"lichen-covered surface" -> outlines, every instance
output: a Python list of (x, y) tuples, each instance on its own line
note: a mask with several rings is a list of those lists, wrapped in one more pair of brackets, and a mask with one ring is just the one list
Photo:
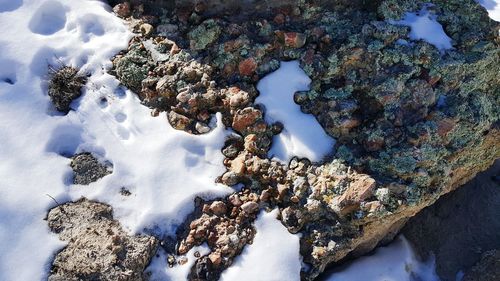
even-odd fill
[(62, 251), (57, 254), (52, 264), (52, 268), (48, 280), (52, 281), (73, 280), (120, 280), (134, 281), (145, 280), (142, 272), (149, 263), (156, 250), (158, 243), (157, 239), (151, 236), (130, 236), (125, 232), (117, 221), (113, 219), (112, 208), (108, 205), (83, 199), (61, 205), (49, 211), (47, 219), (50, 229), (59, 235), (60, 239), (68, 244)]
[(70, 165), (74, 173), (73, 182), (74, 184), (87, 185), (98, 180), (103, 177), (112, 173), (112, 165), (109, 163), (102, 163), (90, 153), (84, 152), (73, 156)]
[[(215, 280), (252, 237), (251, 225), (255, 208), (279, 207), (283, 224), (293, 233), (302, 232), (301, 253), (309, 267), (303, 269), (303, 280), (314, 279), (329, 263), (339, 261), (349, 254), (358, 255), (373, 249), (379, 242), (393, 237), (410, 217), (442, 195), (456, 188), (499, 159), (500, 71), (499, 25), (488, 18), (486, 11), (473, 0), (432, 1), (434, 5), (426, 6), (452, 39), (453, 49), (440, 50), (425, 41), (410, 41), (408, 27), (389, 23), (402, 18), (406, 12), (419, 11), (427, 1), (386, 1), (341, 1), (321, 6), (300, 0), (294, 5), (270, 9), (267, 13), (240, 18), (230, 12), (212, 17), (204, 5), (172, 10), (166, 9), (154, 17), (140, 5), (118, 4), (113, 11), (127, 20), (137, 36), (131, 40), (129, 48), (114, 59), (114, 73), (123, 84), (135, 91), (144, 104), (152, 109), (152, 116), (167, 110), (170, 123), (176, 128), (195, 134), (203, 134), (210, 130), (210, 118), (216, 112), (222, 112), (224, 123), (240, 135), (228, 140), (223, 150), (227, 172), (219, 179), (227, 185), (244, 184), (245, 199), (235, 204), (230, 197), (202, 205), (188, 224), (190, 230), (179, 234), (179, 246), (174, 256), (206, 241), (213, 253), (199, 259), (194, 267), (205, 276), (191, 276), (197, 280)], [(273, 136), (280, 133), (283, 125), (265, 123), (265, 110), (253, 102), (258, 93), (255, 87), (257, 80), (279, 67), (280, 60), (298, 60), (313, 82), (309, 92), (296, 93), (295, 98), (303, 112), (313, 114), (328, 134), (338, 140), (330, 158), (322, 163), (312, 163), (306, 159), (295, 159), (286, 165), (266, 158)], [(224, 238), (234, 233), (240, 243)], [(245, 213), (244, 204), (250, 204), (252, 212)]]

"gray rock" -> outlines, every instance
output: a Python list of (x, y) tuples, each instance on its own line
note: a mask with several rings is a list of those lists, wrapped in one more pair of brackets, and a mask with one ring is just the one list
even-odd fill
[(92, 154), (84, 152), (73, 156), (72, 161), (70, 165), (74, 172), (74, 176), (73, 183), (76, 184), (87, 185), (98, 180), (103, 177), (107, 175), (111, 174), (112, 170), (111, 164), (103, 164), (98, 161)]
[(123, 280), (145, 280), (142, 273), (156, 251), (158, 241), (153, 236), (130, 236), (125, 232), (117, 221), (113, 219), (112, 208), (108, 205), (90, 201), (84, 198), (76, 202), (72, 202), (61, 205), (51, 210), (48, 215), (48, 225), (52, 231), (59, 234), (60, 239), (68, 244), (62, 251), (57, 254), (52, 264), (49, 281), (76, 280)]

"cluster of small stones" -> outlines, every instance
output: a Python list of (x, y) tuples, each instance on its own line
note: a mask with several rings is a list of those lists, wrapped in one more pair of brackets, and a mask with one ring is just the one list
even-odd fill
[[(388, 20), (399, 20), (407, 11), (418, 11), (427, 1), (385, 1), (339, 1), (327, 8), (300, 1), (295, 5), (272, 9), (267, 13), (242, 20), (230, 14), (210, 17), (202, 4), (152, 15), (145, 13), (143, 6), (124, 2), (114, 7), (115, 13), (126, 19), (137, 34), (131, 41), (128, 49), (114, 59), (114, 72), (123, 84), (135, 91), (155, 117), (165, 110), (172, 126), (194, 134), (210, 132), (210, 118), (216, 112), (222, 112), (224, 124), (240, 134), (228, 140), (223, 150), (227, 171), (219, 180), (226, 185), (244, 184), (244, 190), (219, 201), (205, 203), (180, 240), (177, 254), (181, 254), (206, 241), (211, 249), (210, 254), (197, 260), (190, 278), (194, 280), (216, 280), (221, 272), (256, 234), (251, 225), (257, 210), (268, 207), (280, 209), (282, 223), (293, 233), (302, 232), (301, 253), (311, 269), (303, 272), (303, 279), (315, 278), (328, 263), (342, 259), (351, 251), (364, 252), (372, 249), (386, 234), (392, 223), (403, 221), (447, 192), (460, 185), (500, 157), (499, 137), (500, 95), (500, 57), (498, 26), (474, 0), (436, 0), (429, 8), (453, 40), (454, 49), (442, 52), (424, 41), (408, 42), (409, 27), (390, 24)], [(306, 159), (295, 159), (286, 165), (266, 158), (273, 136), (280, 133), (282, 125), (265, 123), (264, 110), (253, 102), (257, 94), (255, 83), (262, 77), (278, 68), (280, 60), (298, 60), (312, 81), (311, 91), (296, 93), (294, 98), (304, 112), (314, 115), (327, 133), (338, 140), (335, 159), (324, 164), (312, 163)], [(372, 241), (363, 241), (363, 237), (373, 232)], [(251, 204), (252, 213), (244, 211), (245, 204)], [(235, 204), (234, 197), (239, 197), (242, 205)]]

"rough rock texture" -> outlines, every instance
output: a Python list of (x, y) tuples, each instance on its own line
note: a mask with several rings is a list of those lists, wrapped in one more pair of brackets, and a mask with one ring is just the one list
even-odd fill
[(87, 185), (98, 180), (103, 177), (112, 173), (112, 167), (110, 163), (103, 164), (90, 153), (78, 153), (72, 157), (72, 161), (70, 165), (74, 173), (73, 183), (76, 184)]
[(419, 255), (427, 260), (432, 252), (436, 259), (436, 270), (442, 280), (455, 280), (456, 274), (460, 271), (466, 271), (479, 260), (482, 253), (500, 248), (500, 219), (499, 215), (500, 205), (500, 181), (495, 180), (495, 176), (500, 176), (500, 161), (498, 161), (488, 171), (479, 174), (472, 180), (452, 193), (442, 197), (433, 205), (423, 210), (409, 221), (402, 232), (413, 245)]
[(52, 102), (57, 110), (66, 113), (68, 113), (70, 109), (70, 103), (81, 95), (81, 89), (85, 84), (87, 80), (86, 76), (80, 73), (78, 69), (70, 66), (64, 66), (58, 69), (49, 67), (49, 75), (48, 94)]
[(462, 281), (495, 281), (500, 280), (500, 250), (493, 250), (483, 254), (480, 261), (469, 271), (463, 277)]
[(122, 280), (138, 281), (145, 280), (142, 275), (143, 271), (156, 251), (158, 241), (152, 236), (130, 236), (123, 230), (117, 221), (113, 220), (112, 210), (109, 205), (82, 199), (76, 202), (66, 203), (51, 210), (48, 215), (48, 225), (52, 231), (59, 234), (60, 239), (69, 244), (57, 254), (53, 262), (49, 278), (50, 281), (85, 280), (107, 280), (111, 281)]
[[(489, 19), (484, 9), (473, 0), (436, 0), (429, 10), (453, 40), (453, 49), (441, 51), (424, 41), (410, 41), (408, 27), (390, 24), (408, 12), (420, 10), (428, 1), (416, 0), (340, 1), (299, 1), (276, 8), (268, 7), (256, 17), (249, 15), (242, 17), (225, 9), (222, 15), (212, 16), (208, 6), (198, 5), (166, 9), (164, 13), (148, 14), (140, 3), (162, 5), (162, 1), (132, 1), (130, 16), (124, 16), (139, 35), (131, 40), (129, 48), (114, 59), (114, 72), (122, 83), (134, 90), (145, 105), (151, 107), (153, 117), (165, 110), (173, 127), (196, 134), (210, 131), (210, 117), (219, 110), (223, 115), (223, 122), (240, 135), (228, 140), (223, 150), (227, 172), (219, 179), (227, 185), (244, 184), (244, 189), (259, 198), (268, 198), (259, 207), (280, 207), (282, 223), (293, 233), (302, 232), (301, 253), (309, 267), (303, 269), (303, 279), (312, 280), (330, 263), (368, 252), (380, 242), (389, 241), (413, 215), (489, 167), (500, 155), (500, 75), (499, 24)], [(281, 132), (283, 125), (265, 123), (265, 109), (253, 103), (257, 94), (255, 86), (258, 80), (278, 68), (280, 60), (298, 60), (312, 81), (311, 91), (296, 93), (294, 98), (304, 112), (313, 114), (328, 134), (337, 139), (334, 160), (323, 163), (312, 163), (306, 159), (295, 159), (285, 165), (266, 158), (273, 136)], [(145, 36), (143, 24), (153, 25), (154, 30)], [(229, 263), (220, 263), (220, 267), (210, 267), (214, 273), (223, 269)], [(204, 220), (193, 219), (193, 230)], [(214, 240), (224, 234), (225, 230), (216, 232)], [(217, 247), (211, 246), (212, 253), (217, 253)], [(181, 235), (179, 241), (188, 239)]]

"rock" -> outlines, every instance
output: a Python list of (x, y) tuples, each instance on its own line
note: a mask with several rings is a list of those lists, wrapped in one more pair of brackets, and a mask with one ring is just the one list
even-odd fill
[(209, 258), (211, 261), (213, 265), (218, 266), (219, 266), (222, 260), (220, 254), (215, 252), (216, 253), (211, 253), (209, 256)]
[(193, 50), (203, 50), (209, 45), (215, 42), (219, 37), (221, 33), (221, 29), (217, 23), (217, 22), (211, 19), (205, 21), (200, 25), (194, 29), (187, 35), (190, 40), (190, 48)]
[(240, 75), (245, 76), (250, 76), (254, 73), (257, 68), (257, 64), (254, 58), (248, 58), (240, 62), (238, 67)]
[(200, 134), (204, 134), (209, 132), (212, 129), (209, 126), (200, 122), (196, 122), (195, 127), (196, 131), (200, 133)]
[(247, 105), (250, 102), (249, 99), (250, 98), (248, 92), (246, 92), (236, 87), (230, 87), (228, 91), (230, 94), (230, 99), (229, 103), (231, 107), (236, 108)]
[(225, 203), (221, 201), (214, 201), (210, 206), (210, 211), (214, 214), (218, 216), (225, 214), (227, 209)]
[[(314, 280), (328, 264), (340, 262), (347, 257), (355, 257), (371, 251), (376, 245), (390, 241), (408, 219), (443, 195), (454, 190), (500, 157), (498, 117), (499, 54), (498, 41), (498, 24), (489, 19), (485, 10), (474, 1), (436, 1), (428, 13), (436, 15), (445, 32), (453, 39), (453, 50), (441, 51), (423, 40), (410, 40), (408, 28), (390, 23), (401, 19), (406, 13), (419, 10), (425, 1), (393, 0), (371, 1), (360, 0), (336, 1), (335, 7), (318, 4), (326, 1), (300, 2), (265, 13), (268, 22), (256, 10), (274, 5), (287, 5), (282, 1), (231, 1), (234, 6), (214, 0), (203, 1), (203, 6), (175, 6), (181, 1), (142, 1), (145, 5), (168, 8), (158, 12), (159, 21), (174, 26), (168, 38), (183, 48), (189, 46), (191, 50), (181, 51), (163, 63), (156, 62), (141, 46), (147, 39), (140, 36), (131, 41), (129, 48), (114, 59), (114, 69), (121, 82), (137, 92), (143, 104), (167, 112), (172, 110), (186, 118), (185, 131), (195, 133), (196, 122), (207, 124), (212, 112), (222, 112), (224, 124), (231, 125), (241, 139), (224, 147), (224, 164), (229, 171), (221, 177), (225, 183), (241, 182), (259, 198), (265, 198), (264, 191), (271, 190), (271, 198), (265, 204), (285, 210), (282, 222), (291, 232), (301, 232), (301, 252), (308, 267), (301, 275), (304, 280)], [(253, 81), (277, 69), (281, 65), (278, 59), (298, 61), (312, 81), (310, 90), (294, 95), (302, 111), (312, 114), (330, 136), (337, 138), (336, 154), (327, 162), (288, 166), (266, 158), (274, 135), (282, 133), (282, 126), (267, 123), (263, 117), (266, 112), (252, 102), (257, 94)], [(196, 231), (184, 240), (187, 244), (220, 241), (221, 266), (214, 267), (208, 256), (197, 262), (197, 272), (205, 277), (216, 275), (231, 262), (234, 247), (225, 231), (230, 226), (221, 222)], [(151, 81), (171, 74), (173, 90), (190, 89), (177, 99), (158, 95)], [(236, 233), (253, 218), (222, 197), (228, 206), (227, 216)], [(376, 181), (376, 186), (364, 195), (351, 189), (352, 180), (361, 177), (360, 171)], [(239, 75), (240, 62), (253, 57), (258, 67), (249, 76)], [(252, 200), (249, 194), (239, 193), (240, 205)], [(226, 10), (229, 6), (242, 10), (237, 15)], [(279, 185), (287, 186), (286, 192), (279, 196)], [(272, 32), (294, 26), (287, 35), (282, 31)], [(255, 9), (243, 10), (249, 2)], [(203, 213), (214, 219), (222, 219), (210, 213)], [(237, 234), (240, 242), (246, 236)], [(236, 89), (244, 89), (248, 97)], [(333, 241), (336, 247), (327, 247)]]
[(243, 175), (246, 169), (245, 162), (245, 158), (246, 158), (245, 154), (241, 154), (231, 161), (231, 163), (230, 170), (236, 174), (237, 175)]
[(98, 180), (103, 177), (112, 173), (112, 168), (111, 164), (102, 164), (90, 153), (83, 153), (77, 154), (72, 157), (72, 161), (70, 165), (74, 173), (73, 184), (89, 185), (89, 184)]
[(129, 236), (122, 228), (118, 222), (114, 220), (111, 207), (105, 204), (90, 201), (86, 199), (79, 200), (61, 205), (49, 211), (47, 219), (50, 229), (59, 235), (60, 239), (68, 244), (55, 257), (48, 280), (52, 281), (67, 280), (128, 280), (133, 281), (146, 280), (143, 276), (143, 271), (155, 253), (159, 242), (152, 236)]
[(242, 205), (241, 204), (241, 208), (246, 214), (250, 215), (255, 213), (259, 208), (259, 204), (255, 202), (251, 201), (249, 202), (247, 202)]
[(186, 130), (191, 123), (191, 120), (187, 117), (178, 113), (174, 112), (175, 111), (170, 111), (168, 114), (168, 119), (173, 128), (180, 130)]
[(145, 23), (140, 25), (140, 30), (143, 36), (150, 36), (152, 33), (154, 29), (152, 25), (147, 23)]
[(258, 152), (258, 145), (257, 147), (258, 136), (254, 134), (250, 134), (246, 136), (244, 140), (244, 149), (249, 152), (254, 153)]
[(293, 48), (300, 48), (304, 46), (306, 42), (306, 38), (307, 38), (305, 34), (294, 32), (285, 32), (284, 35), (284, 40), (285, 46)]
[(361, 202), (367, 199), (372, 196), (376, 186), (376, 183), (374, 179), (367, 175), (361, 175), (352, 181), (347, 189), (335, 202), (336, 205), (334, 209), (338, 212), (339, 215), (344, 216), (359, 208)]
[(131, 14), (130, 6), (129, 2), (126, 2), (115, 5), (113, 8), (113, 12), (119, 16), (119, 17), (126, 18), (130, 16)]
[(76, 68), (69, 66), (64, 66), (58, 69), (54, 68), (49, 68), (49, 76), (50, 76), (48, 88), (48, 95), (51, 101), (57, 110), (67, 114), (70, 109), (70, 105), (72, 101), (81, 96), (81, 89), (85, 84), (87, 80), (87, 77), (81, 73)]
[(262, 118), (262, 114), (260, 111), (250, 107), (248, 107), (241, 110), (237, 111), (233, 119), (232, 126), (236, 131), (242, 132), (247, 131), (250, 126), (255, 124), (257, 120), (261, 119)]
[(229, 186), (233, 186), (237, 184), (239, 181), (239, 177), (235, 172), (229, 171), (225, 173), (224, 173), (221, 180), (222, 180), (222, 183)]

